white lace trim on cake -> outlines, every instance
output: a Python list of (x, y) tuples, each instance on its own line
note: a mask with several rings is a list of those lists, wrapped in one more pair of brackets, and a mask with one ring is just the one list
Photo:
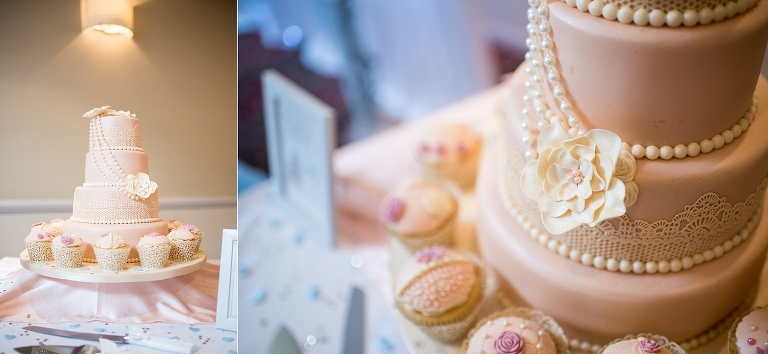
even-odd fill
[(659, 27), (664, 25), (671, 27), (705, 25), (723, 20), (744, 12), (755, 6), (761, 0), (740, 0), (736, 1), (724, 0), (689, 0), (660, 2), (652, 0), (560, 0), (569, 6), (577, 8), (584, 12), (588, 12), (594, 16), (601, 16), (610, 20), (617, 20), (622, 23), (627, 24), (633, 23), (642, 26), (649, 25)]
[(100, 151), (109, 149), (114, 150), (126, 150), (143, 151), (142, 146), (140, 123), (137, 122), (133, 129), (127, 129), (117, 122), (113, 122), (105, 127), (96, 127), (102, 129), (92, 130), (89, 139), (89, 145), (90, 151)]
[(597, 268), (636, 274), (677, 272), (719, 257), (744, 241), (755, 227), (761, 217), (763, 196), (768, 184), (768, 178), (763, 179), (756, 191), (743, 202), (733, 205), (714, 193), (707, 193), (669, 220), (659, 220), (652, 222), (641, 220), (631, 220), (625, 215), (603, 221), (592, 227), (582, 225), (559, 235), (553, 235), (546, 232), (541, 220), (539, 208), (530, 202), (523, 193), (518, 182), (524, 161), (518, 149), (509, 147), (499, 163), (499, 186), (505, 206), (516, 221), (528, 235), (552, 251), (585, 265)]
[(156, 198), (150, 198), (140, 201), (133, 200), (129, 201), (124, 200), (115, 194), (110, 194), (107, 198), (101, 201), (93, 201), (88, 195), (84, 195), (74, 200), (73, 207), (73, 213), (72, 220), (79, 222), (93, 224), (131, 224), (155, 222), (160, 221), (159, 214), (159, 204)]

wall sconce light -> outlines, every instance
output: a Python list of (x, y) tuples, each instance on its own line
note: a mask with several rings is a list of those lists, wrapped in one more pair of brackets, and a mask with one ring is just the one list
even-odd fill
[(94, 29), (102, 31), (108, 34), (121, 34), (129, 37), (133, 37), (133, 26), (134, 22), (133, 13), (133, 6), (130, 0), (81, 0), (81, 8), (82, 26), (83, 30), (93, 27)]

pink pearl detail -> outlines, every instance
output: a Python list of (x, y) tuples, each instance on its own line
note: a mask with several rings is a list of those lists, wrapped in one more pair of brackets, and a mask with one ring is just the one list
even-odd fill
[(421, 152), (425, 153), (429, 152), (430, 148), (426, 143), (421, 143), (419, 147), (419, 148)]
[(749, 345), (754, 345), (756, 344), (756, 340), (753, 338), (748, 338), (747, 341)]
[(583, 173), (579, 170), (575, 170), (569, 175), (570, 179), (573, 183), (578, 184), (582, 183), (584, 179)]
[(436, 153), (437, 151), (438, 155), (443, 155), (445, 152), (445, 148), (442, 144), (438, 144), (436, 148)]

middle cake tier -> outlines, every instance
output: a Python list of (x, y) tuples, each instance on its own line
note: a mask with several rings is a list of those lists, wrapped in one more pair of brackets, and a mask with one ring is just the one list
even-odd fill
[[(696, 156), (666, 160), (633, 159), (632, 182), (636, 200), (621, 217), (605, 220), (593, 227), (583, 225), (569, 231), (556, 235), (547, 232), (542, 224), (541, 212), (536, 201), (527, 197), (521, 187), (521, 175), (525, 165), (523, 136), (521, 111), (525, 104), (523, 100), (526, 64), (513, 75), (507, 100), (507, 118), (504, 172), (500, 193), (506, 198), (526, 232), (540, 234), (554, 242), (553, 246), (566, 257), (577, 258), (584, 254), (595, 259), (593, 266), (600, 268), (615, 266), (624, 261), (622, 271), (654, 272), (661, 261), (686, 269), (720, 255), (737, 246), (755, 227), (767, 182), (768, 168), (768, 142), (764, 138), (768, 133), (768, 110), (757, 109), (747, 131), (718, 150)], [(756, 91), (759, 98), (768, 98), (768, 81), (760, 77)]]
[(117, 187), (109, 186), (81, 186), (75, 188), (72, 220), (88, 224), (128, 224), (147, 223), (160, 221), (159, 210), (158, 191), (153, 192), (148, 198), (135, 200), (127, 195)]

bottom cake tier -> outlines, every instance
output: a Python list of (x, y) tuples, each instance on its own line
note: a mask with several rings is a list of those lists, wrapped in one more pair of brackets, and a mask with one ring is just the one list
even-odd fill
[(768, 209), (764, 208), (762, 220), (743, 244), (719, 258), (676, 273), (636, 274), (607, 271), (586, 266), (559, 255), (528, 236), (510, 214), (501, 198), (497, 181), (502, 144), (497, 142), (484, 157), (477, 181), (477, 243), (483, 258), (496, 270), (502, 289), (511, 296), (514, 303), (539, 309), (551, 316), (563, 327), (568, 337), (603, 345), (628, 334), (658, 333), (680, 343), (705, 332), (726, 317), (746, 299), (758, 283), (768, 244), (768, 223), (764, 222)]
[(87, 244), (86, 251), (84, 257), (89, 261), (95, 261), (95, 255), (92, 244), (102, 236), (107, 233), (113, 233), (121, 236), (132, 247), (129, 256), (129, 262), (138, 262), (138, 253), (136, 246), (142, 237), (154, 232), (164, 235), (168, 234), (168, 225), (166, 221), (134, 224), (90, 224), (77, 222), (70, 220), (66, 220), (63, 227), (63, 231), (65, 235), (75, 235), (83, 239)]

